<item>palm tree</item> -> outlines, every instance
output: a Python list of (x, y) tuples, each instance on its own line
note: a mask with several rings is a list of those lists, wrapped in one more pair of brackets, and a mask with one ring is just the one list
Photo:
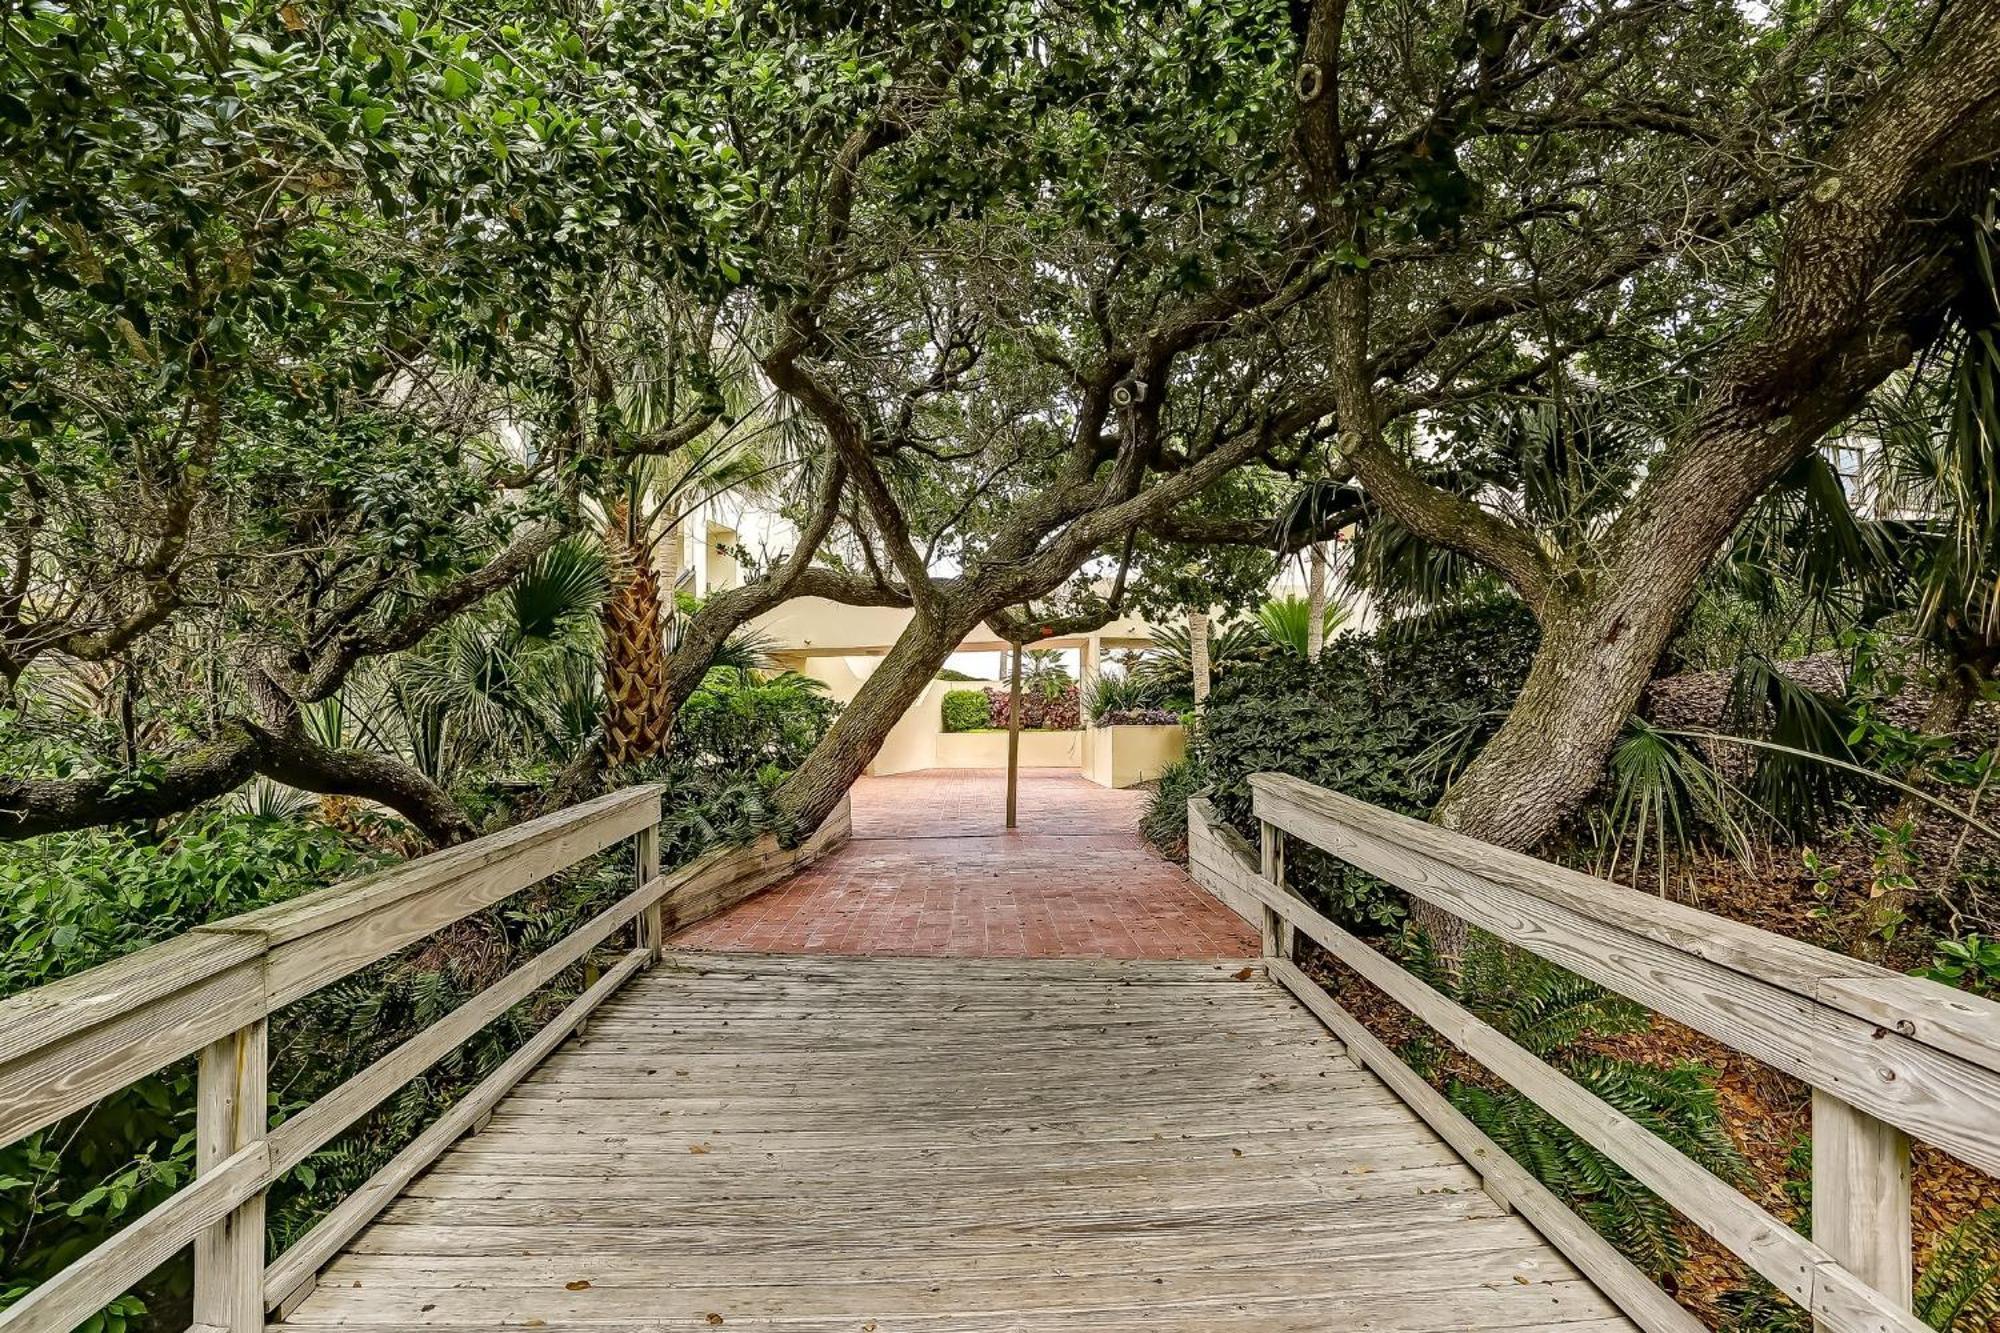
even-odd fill
[(1263, 638), (1273, 647), (1311, 659), (1315, 658), (1326, 637), (1336, 632), (1348, 617), (1347, 609), (1339, 605), (1326, 605), (1323, 590), (1317, 616), (1310, 600), (1291, 595), (1267, 600), (1258, 610), (1257, 623)]
[(1322, 650), (1326, 636), (1332, 628), (1327, 623), (1327, 563), (1323, 544), (1315, 541), (1309, 548), (1305, 655), (1308, 661), (1316, 661)]
[[(1162, 700), (1191, 698), (1195, 672), (1195, 640), (1190, 633), (1177, 627), (1161, 626), (1156, 630), (1153, 647), (1128, 673), (1155, 691)], [(1225, 677), (1237, 667), (1261, 660), (1268, 652), (1255, 625), (1239, 621), (1214, 628), (1205, 637), (1210, 678)]]
[(1187, 635), (1194, 704), (1197, 711), (1203, 710), (1210, 691), (1211, 671), (1208, 612), (1190, 607), (1187, 613)]
[(1937, 731), (1955, 730), (2000, 666), (2000, 278), (1996, 278), (1996, 251), (2000, 251), (2000, 190), (1994, 191), (1974, 238), (1973, 255), (1983, 281), (1969, 285), (1944, 391), (1931, 404), (1922, 404), (1884, 434), (1882, 496), (1899, 510), (1921, 512), (1905, 551), (1916, 576), (1915, 606), (1918, 631), (1944, 664), (1927, 727)]

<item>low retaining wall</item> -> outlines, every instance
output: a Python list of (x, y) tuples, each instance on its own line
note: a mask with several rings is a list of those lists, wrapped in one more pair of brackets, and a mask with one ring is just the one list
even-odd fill
[[(938, 734), (936, 759), (937, 767), (963, 769), (1003, 769), (1007, 766), (1008, 734), (1003, 729)], [(1021, 734), (1020, 763), (1023, 767), (1078, 769), (1081, 762), (1081, 731), (1022, 730)]]
[(792, 849), (781, 848), (773, 835), (767, 834), (748, 846), (716, 849), (663, 876), (673, 882), (661, 899), (665, 933), (668, 937), (714, 915), (787, 878), (834, 851), (850, 839), (852, 821), (850, 800), (844, 796), (837, 808), (811, 837)]

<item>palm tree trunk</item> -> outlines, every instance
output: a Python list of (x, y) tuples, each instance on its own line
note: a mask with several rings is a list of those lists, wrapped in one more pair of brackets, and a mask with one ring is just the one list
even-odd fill
[(1306, 657), (1310, 661), (1317, 660), (1324, 646), (1327, 599), (1327, 563), (1322, 543), (1313, 543), (1309, 549), (1307, 595)]
[(605, 697), (604, 750), (606, 763), (614, 768), (656, 755), (664, 749), (671, 724), (666, 687), (666, 649), (658, 579), (642, 543), (632, 540), (626, 506), (618, 505), (611, 512), (604, 536), (613, 590), (604, 608), (605, 652), (602, 681)]
[(1211, 671), (1209, 648), (1209, 618), (1206, 611), (1189, 608), (1187, 615), (1193, 695), (1197, 711), (1203, 708), (1210, 691)]

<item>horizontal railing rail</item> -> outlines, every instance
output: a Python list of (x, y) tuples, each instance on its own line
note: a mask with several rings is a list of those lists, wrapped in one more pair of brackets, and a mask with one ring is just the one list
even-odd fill
[[(668, 874), (659, 873), (660, 787), (629, 788), (355, 880), (208, 925), (111, 963), (0, 1002), (0, 1145), (30, 1134), (192, 1054), (197, 1060), (196, 1176), (191, 1182), (0, 1313), (0, 1333), (67, 1333), (189, 1245), (195, 1250), (194, 1328), (257, 1333), (268, 1309), (284, 1311), (308, 1291), (318, 1271), (410, 1181), (458, 1138), (475, 1130), (497, 1103), (628, 979), (658, 959), (667, 936), (790, 874), (848, 836), (846, 803), (802, 846), (783, 850), (769, 836), (748, 848), (719, 848)], [(267, 1123), (267, 1022), (280, 1008), (627, 839), (635, 841), (632, 892), (275, 1128)], [(359, 1121), (398, 1089), (579, 962), (586, 965), (584, 989), (568, 1006), (271, 1264), (265, 1264), (264, 1200), (272, 1184)], [(634, 942), (601, 976), (592, 975), (590, 957), (629, 924)]]
[[(1990, 1173), (2000, 1174), (2000, 1005), (1506, 850), (1277, 774), (1256, 774), (1250, 782), (1263, 845), (1255, 856), (1202, 799), (1190, 804), (1190, 858), (1197, 879), (1261, 920), (1271, 971), (1483, 1173), (1490, 1192), (1528, 1217), (1643, 1328), (1679, 1332), (1700, 1327), (1396, 1057), (1292, 961), (1291, 935), (1303, 934), (1617, 1163), (1811, 1314), (1819, 1328), (1837, 1333), (1923, 1330), (1913, 1313), (1909, 1143), (1912, 1135)], [(1314, 846), (1440, 909), (1785, 1072), (1814, 1089), (1812, 1239), (1808, 1240), (1730, 1185), (1284, 889), (1286, 838)]]

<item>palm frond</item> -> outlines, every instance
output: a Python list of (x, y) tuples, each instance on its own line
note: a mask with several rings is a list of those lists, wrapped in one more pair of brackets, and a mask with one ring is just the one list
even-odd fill
[(1822, 756), (1841, 765), (1859, 766), (1848, 737), (1855, 731), (1855, 717), (1845, 701), (1826, 696), (1792, 679), (1761, 654), (1747, 654), (1740, 663), (1730, 688), (1728, 710), (1735, 732), (1769, 740), (1775, 748), (1762, 751), (1748, 788), (1756, 803), (1783, 827), (1803, 836), (1831, 816), (1851, 781), (1837, 766), (1799, 759), (1799, 754)]
[(318, 798), (313, 794), (284, 785), (260, 775), (236, 793), (236, 804), (243, 813), (250, 816), (288, 822), (303, 818), (316, 807)]
[(1914, 1290), (1914, 1308), (1919, 1317), (1943, 1333), (1980, 1333), (2000, 1323), (2000, 1205), (1981, 1210), (1944, 1233), (1917, 1279)]
[(1713, 830), (1731, 854), (1746, 865), (1751, 862), (1752, 830), (1738, 812), (1745, 799), (1717, 766), (1696, 748), (1634, 716), (1611, 758), (1612, 799), (1599, 826), (1600, 873), (1614, 879), (1629, 847), (1629, 882), (1638, 887), (1648, 854), (1656, 859), (1660, 892), (1664, 895), (1670, 854), (1688, 851), (1703, 826)]
[[(1309, 599), (1296, 595), (1287, 595), (1266, 600), (1257, 611), (1256, 620), (1264, 639), (1272, 646), (1301, 656), (1306, 656), (1311, 612)], [(1330, 638), (1349, 619), (1350, 613), (1346, 606), (1330, 601), (1323, 609), (1322, 620), (1323, 638)]]
[(580, 536), (571, 536), (544, 553), (526, 573), (512, 584), (509, 594), (512, 631), (522, 640), (552, 640), (580, 625), (593, 625), (610, 588), (604, 555), (597, 543)]

